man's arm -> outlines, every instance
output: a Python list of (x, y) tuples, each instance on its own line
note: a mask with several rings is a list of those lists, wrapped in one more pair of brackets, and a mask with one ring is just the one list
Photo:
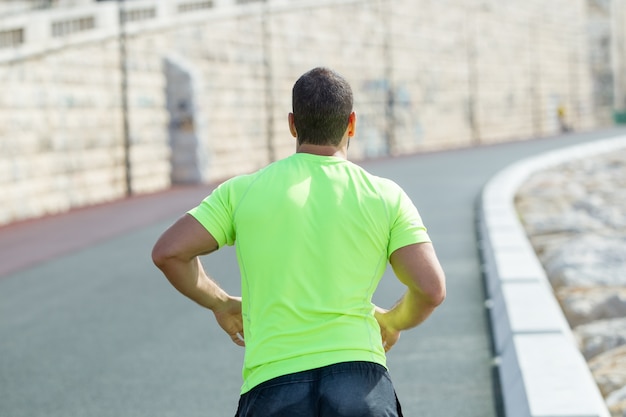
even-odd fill
[(187, 213), (163, 233), (156, 243), (152, 251), (152, 259), (156, 266), (161, 270), (172, 285), (181, 293), (200, 305), (213, 311), (219, 324), (229, 335), (236, 344), (243, 346), (243, 326), (241, 316), (241, 298), (230, 296), (209, 277), (204, 270), (198, 256), (210, 253), (218, 249), (218, 244), (214, 237), (194, 218)]
[(390, 262), (397, 278), (407, 287), (407, 291), (391, 310), (386, 310), (376, 307), (375, 316), (381, 327), (384, 348), (387, 352), (397, 341), (401, 331), (417, 326), (430, 316), (434, 309), (444, 301), (446, 295), (445, 276), (431, 243), (417, 243), (400, 248), (393, 252), (390, 258)]

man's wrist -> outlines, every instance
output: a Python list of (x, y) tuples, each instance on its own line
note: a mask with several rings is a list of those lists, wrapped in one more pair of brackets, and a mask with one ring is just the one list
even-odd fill
[(222, 309), (230, 302), (231, 296), (222, 289), (218, 288), (214, 295), (211, 303), (207, 307), (214, 312), (218, 312)]

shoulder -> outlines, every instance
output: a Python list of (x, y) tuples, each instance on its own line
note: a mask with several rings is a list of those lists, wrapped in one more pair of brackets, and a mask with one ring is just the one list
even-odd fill
[(379, 176), (372, 174), (361, 167), (357, 165), (353, 164), (356, 168), (356, 169), (360, 170), (365, 179), (375, 187), (380, 195), (385, 198), (389, 198), (394, 199), (401, 195), (405, 194), (403, 190), (394, 180), (384, 177)]
[(376, 180), (380, 187), (384, 189), (386, 192), (395, 194), (404, 192), (403, 191), (403, 190), (395, 181), (388, 178), (383, 177), (373, 176)]
[(228, 202), (231, 206), (236, 207), (245, 198), (249, 195), (251, 190), (256, 189), (255, 184), (259, 184), (259, 180), (268, 177), (267, 173), (271, 173), (275, 169), (277, 162), (275, 162), (264, 167), (252, 173), (242, 174), (232, 177), (224, 181), (215, 188), (212, 194), (215, 194), (215, 197)]
[(262, 176), (271, 165), (270, 165), (251, 173), (241, 174), (227, 179), (220, 183), (216, 188), (217, 189), (239, 190), (247, 188), (251, 184), (255, 182), (260, 176)]

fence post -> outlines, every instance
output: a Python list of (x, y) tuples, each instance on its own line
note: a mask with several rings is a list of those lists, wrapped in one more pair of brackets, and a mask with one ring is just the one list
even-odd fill
[(126, 29), (125, 25), (126, 17), (125, 13), (124, 0), (118, 0), (119, 47), (121, 87), (121, 105), (122, 109), (124, 164), (125, 185), (126, 197), (133, 196), (132, 182), (131, 157), (130, 158), (131, 146), (130, 133), (128, 111), (129, 113), (128, 94), (128, 79), (126, 37)]
[(274, 141), (274, 114), (273, 116), (274, 107), (273, 84), (271, 46), (271, 14), (268, 0), (263, 0), (264, 4), (261, 14), (262, 45), (265, 88), (266, 131), (266, 140), (269, 163), (275, 161), (277, 157)]

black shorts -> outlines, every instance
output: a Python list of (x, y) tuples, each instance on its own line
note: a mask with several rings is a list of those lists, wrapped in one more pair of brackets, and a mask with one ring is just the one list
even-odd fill
[(402, 417), (401, 408), (387, 370), (379, 364), (368, 362), (345, 362), (315, 369), (281, 376), (262, 383), (240, 397), (239, 406), (235, 417)]

